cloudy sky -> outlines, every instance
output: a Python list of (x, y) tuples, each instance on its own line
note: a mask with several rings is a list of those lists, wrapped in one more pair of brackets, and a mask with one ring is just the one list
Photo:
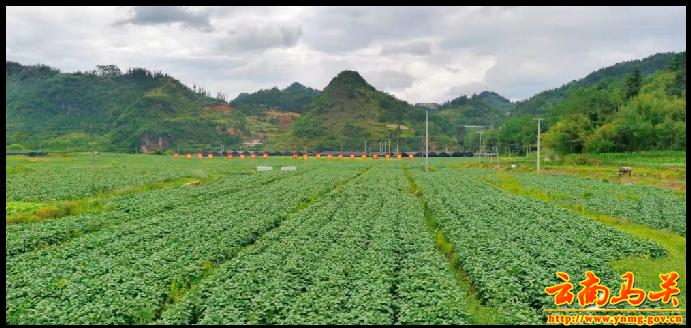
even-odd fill
[(582, 77), (595, 70), (621, 61), (642, 58), (658, 52), (686, 51), (686, 12), (684, 7), (547, 7), (541, 8), (501, 7), (163, 7), (6, 7), (6, 59), (26, 64), (48, 64), (66, 72), (94, 69), (97, 64), (116, 64), (122, 69), (135, 66), (166, 72), (189, 85), (194, 83), (214, 92), (221, 91), (234, 98), (237, 94), (275, 86), (283, 88), (295, 81), (322, 90), (338, 72), (348, 69), (358, 71), (374, 86), (410, 102), (442, 102), (461, 95), (493, 90), (513, 100), (518, 100)]

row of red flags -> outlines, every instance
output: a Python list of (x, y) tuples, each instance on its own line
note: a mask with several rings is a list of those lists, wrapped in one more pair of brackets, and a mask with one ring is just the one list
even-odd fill
[[(331, 153), (327, 155), (327, 160), (331, 160), (335, 159)], [(306, 154), (302, 154), (302, 160), (307, 160), (310, 156)], [(370, 157), (375, 160), (379, 159), (379, 154), (375, 154)], [(193, 156), (199, 158), (204, 158), (203, 154), (198, 153)], [(193, 155), (189, 153), (184, 156), (188, 159), (192, 159)], [(256, 154), (252, 153), (249, 157), (253, 160), (257, 159), (256, 158)], [(267, 153), (262, 154), (262, 159), (268, 159), (269, 157)], [(387, 160), (391, 159), (392, 156), (390, 154), (386, 154), (384, 158)], [(227, 159), (233, 159), (235, 155), (231, 154), (227, 154)], [(337, 157), (340, 160), (344, 159), (344, 154), (338, 154)], [(208, 159), (212, 159), (214, 155), (210, 153), (206, 155)], [(299, 159), (297, 152), (292, 155), (295, 160)], [(238, 159), (244, 160), (246, 155), (240, 154)], [(317, 160), (321, 159), (322, 155), (318, 153), (315, 156)], [(400, 160), (404, 157), (400, 154), (397, 154), (396, 159)], [(365, 154), (361, 154), (361, 159), (366, 159), (369, 157)], [(180, 159), (180, 154), (176, 153), (174, 155), (175, 159)], [(350, 154), (350, 159), (353, 160), (357, 157), (354, 154)], [(407, 159), (411, 160), (414, 158), (413, 154), (409, 154)]]

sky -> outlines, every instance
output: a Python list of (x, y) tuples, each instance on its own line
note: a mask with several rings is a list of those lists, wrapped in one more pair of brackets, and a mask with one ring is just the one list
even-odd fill
[(124, 71), (129, 67), (144, 67), (150, 70), (165, 72), (190, 86), (194, 83), (212, 92), (222, 92), (232, 99), (240, 93), (275, 87), (284, 88), (296, 81), (313, 88), (322, 89), (342, 70), (357, 70), (371, 85), (409, 102), (444, 102), (460, 96), (490, 90), (516, 101), (583, 77), (593, 71), (622, 61), (644, 58), (657, 52), (686, 51), (686, 7), (6, 7), (6, 59), (24, 64), (47, 64), (66, 72), (92, 70), (99, 64), (116, 64)]

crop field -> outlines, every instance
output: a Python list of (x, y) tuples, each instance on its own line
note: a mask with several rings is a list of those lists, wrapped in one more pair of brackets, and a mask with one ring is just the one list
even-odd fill
[[(603, 181), (575, 176), (537, 175), (533, 173), (465, 167), (460, 158), (432, 158), (430, 172), (423, 171), (421, 160), (345, 160), (273, 158), (267, 160), (211, 159), (175, 159), (170, 156), (103, 154), (40, 158), (6, 157), (6, 323), (15, 324), (536, 324), (546, 323), (548, 310), (558, 308), (544, 287), (562, 283), (555, 273), (567, 272), (577, 294), (586, 271), (592, 271), (616, 294), (627, 270), (636, 274), (636, 284), (650, 291), (659, 287), (658, 273), (679, 272), (679, 309), (686, 309), (686, 197), (661, 187)], [(671, 304), (648, 301), (640, 309), (671, 309)], [(257, 172), (257, 165), (273, 165), (272, 171)], [(608, 307), (619, 309), (632, 308), (626, 302)], [(286, 165), (296, 165), (296, 171), (280, 171)], [(560, 308), (579, 309), (578, 302)]]

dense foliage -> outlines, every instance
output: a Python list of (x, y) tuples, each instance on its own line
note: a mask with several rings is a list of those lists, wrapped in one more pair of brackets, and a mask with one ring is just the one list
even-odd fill
[[(154, 319), (177, 290), (203, 277), (209, 267), (233, 257), (245, 246), (252, 243), (256, 238), (274, 227), (311, 195), (326, 191), (339, 181), (355, 174), (355, 170), (310, 172), (314, 178), (307, 184), (299, 174), (269, 184), (263, 188), (248, 188), (219, 197), (216, 193), (205, 193), (195, 201), (178, 204), (173, 209), (111, 225), (106, 229), (89, 231), (84, 236), (67, 240), (48, 248), (13, 256), (7, 259), (6, 314), (8, 323), (147, 323)], [(239, 181), (225, 180), (225, 184), (235, 185)], [(330, 183), (322, 183), (328, 176)], [(221, 183), (214, 188), (224, 187)]]
[(366, 140), (391, 138), (401, 131), (386, 129), (386, 124), (406, 124), (407, 115), (414, 111), (413, 107), (401, 100), (377, 90), (366, 82), (356, 71), (345, 71), (338, 74), (315, 100), (309, 106), (307, 110), (293, 125), (292, 134), (300, 140), (300, 144), (305, 144), (318, 149), (338, 149), (343, 144), (348, 148), (360, 147)]
[(526, 187), (533, 188), (570, 202), (581, 203), (588, 209), (598, 213), (603, 213), (632, 222), (647, 225), (657, 229), (670, 230), (685, 236), (686, 230), (686, 202), (685, 197), (675, 194), (670, 190), (651, 186), (633, 185), (622, 185), (618, 184), (567, 176), (552, 176), (525, 174), (516, 174), (516, 178)]
[(685, 52), (677, 54), (659, 54), (640, 60), (621, 63), (599, 70), (578, 81), (574, 81), (559, 88), (541, 93), (516, 104), (516, 108), (497, 129), (486, 131), (487, 149), (498, 147), (503, 150), (509, 148), (514, 152), (524, 153), (527, 145), (536, 146), (537, 123), (533, 120), (536, 116), (542, 117), (543, 146), (550, 151), (562, 154), (575, 153), (623, 152), (646, 150), (684, 150), (686, 146), (685, 120), (686, 104)]
[(412, 196), (401, 192), (407, 186), (399, 170), (377, 168), (370, 171), (352, 181), (343, 189), (325, 196), (321, 201), (308, 208), (297, 218), (289, 220), (242, 256), (219, 267), (212, 278), (208, 279), (180, 302), (163, 314), (162, 322), (169, 324), (224, 324), (394, 324), (467, 323), (467, 315), (464, 310), (463, 291), (459, 289), (441, 254), (436, 251), (421, 217), (422, 209)]
[(259, 110), (271, 108), (281, 110), (301, 113), (305, 111), (310, 102), (320, 94), (319, 90), (306, 87), (296, 82), (282, 90), (275, 87), (270, 89), (262, 90), (249, 94), (245, 93), (238, 95), (235, 99), (231, 101), (231, 105), (245, 111), (250, 113)]
[[(476, 314), (477, 301), (505, 323), (544, 323), (544, 308), (553, 307), (552, 298), (544, 293), (543, 287), (559, 282), (554, 275), (558, 270), (580, 278), (585, 270), (594, 270), (609, 287), (621, 282), (611, 268), (611, 261), (629, 256), (662, 256), (666, 251), (654, 242), (640, 239), (551, 204), (506, 192), (485, 181), (487, 171), (459, 170), (439, 167), (426, 174), (417, 168), (421, 161), (373, 160), (296, 160), (289, 158), (242, 160), (225, 158), (177, 160), (170, 156), (104, 154), (100, 156), (49, 157), (38, 160), (10, 158), (6, 184), (21, 188), (17, 181), (38, 181), (45, 175), (44, 188), (60, 191), (46, 194), (26, 184), (28, 192), (14, 191), (12, 197), (49, 200), (89, 196), (102, 189), (82, 188), (70, 179), (86, 179), (78, 173), (91, 167), (104, 189), (160, 179), (151, 169), (159, 170), (163, 176), (214, 176), (200, 185), (117, 194), (109, 198), (101, 212), (6, 225), (6, 323), (163, 324), (331, 323), (336, 324), (450, 324), (483, 323)], [(527, 186), (594, 199), (587, 206), (657, 228), (677, 230), (685, 226), (682, 198), (655, 188), (614, 185), (578, 178), (517, 175)], [(256, 165), (297, 165), (298, 171), (257, 172)], [(37, 203), (21, 200), (15, 210), (31, 210)], [(131, 170), (131, 176), (118, 184), (113, 182), (123, 177), (120, 167)], [(439, 244), (441, 235), (452, 244)]]
[(634, 254), (662, 255), (666, 251), (651, 241), (641, 241), (598, 222), (585, 219), (565, 210), (537, 200), (513, 196), (507, 192), (494, 188), (480, 179), (482, 172), (446, 170), (439, 170), (430, 174), (416, 174), (415, 177), (425, 193), (425, 197), (440, 227), (455, 246), (460, 265), (468, 274), (482, 301), (495, 306), (514, 323), (540, 323), (545, 321), (543, 309), (554, 307), (553, 299), (546, 296), (543, 289), (546, 285), (557, 282), (553, 277), (556, 272), (563, 271), (574, 277), (582, 275), (586, 270), (596, 270), (604, 283), (617, 281), (617, 275), (608, 267), (608, 261)]
[[(590, 87), (609, 80), (623, 77), (630, 74), (635, 71), (638, 70), (643, 77), (647, 77), (659, 71), (664, 70), (674, 61), (677, 54), (673, 53), (659, 53), (643, 59), (637, 60), (626, 61), (609, 66), (598, 70), (581, 79), (572, 81), (558, 88), (541, 92), (525, 100), (516, 103), (516, 114), (541, 115), (545, 113), (555, 104), (560, 102), (572, 91), (576, 89)], [(682, 53), (685, 58), (685, 51)]]
[[(217, 147), (222, 144), (228, 147), (243, 147), (243, 142), (259, 140), (264, 150), (294, 150), (308, 148), (315, 150), (363, 150), (366, 141), (377, 152), (382, 141), (396, 142), (402, 151), (420, 150), (424, 127), (424, 110), (372, 87), (356, 71), (344, 71), (338, 74), (322, 92), (295, 83), (282, 90), (276, 88), (241, 94), (228, 105), (221, 94), (213, 99), (203, 88), (189, 88), (165, 74), (132, 67), (124, 73), (115, 65), (100, 65), (92, 72), (63, 73), (44, 65), (26, 66), (6, 61), (6, 147), (35, 149), (41, 147), (48, 150), (153, 151), (169, 150), (178, 146), (198, 151)], [(515, 103), (493, 92), (487, 91), (469, 96), (463, 95), (444, 103), (430, 115), (431, 150), (476, 151), (481, 147), (478, 132), (485, 129), (483, 151), (509, 151), (523, 153), (536, 141), (535, 116), (543, 116), (544, 146), (557, 153), (612, 152), (647, 150), (685, 150), (686, 68), (685, 52), (657, 54), (644, 59), (619, 63), (596, 71), (583, 78)]]
[[(239, 137), (225, 133), (230, 125), (227, 118), (220, 117), (206, 107), (225, 102), (188, 88), (173, 78), (159, 72), (151, 72), (142, 68), (133, 68), (123, 73), (114, 65), (104, 65), (91, 72), (62, 73), (55, 69), (40, 65), (26, 66), (6, 61), (6, 144), (20, 144), (33, 149), (68, 150), (82, 151), (96, 149), (103, 151), (165, 150), (177, 146), (191, 146), (239, 143)], [(139, 149), (145, 144), (147, 149)]]

